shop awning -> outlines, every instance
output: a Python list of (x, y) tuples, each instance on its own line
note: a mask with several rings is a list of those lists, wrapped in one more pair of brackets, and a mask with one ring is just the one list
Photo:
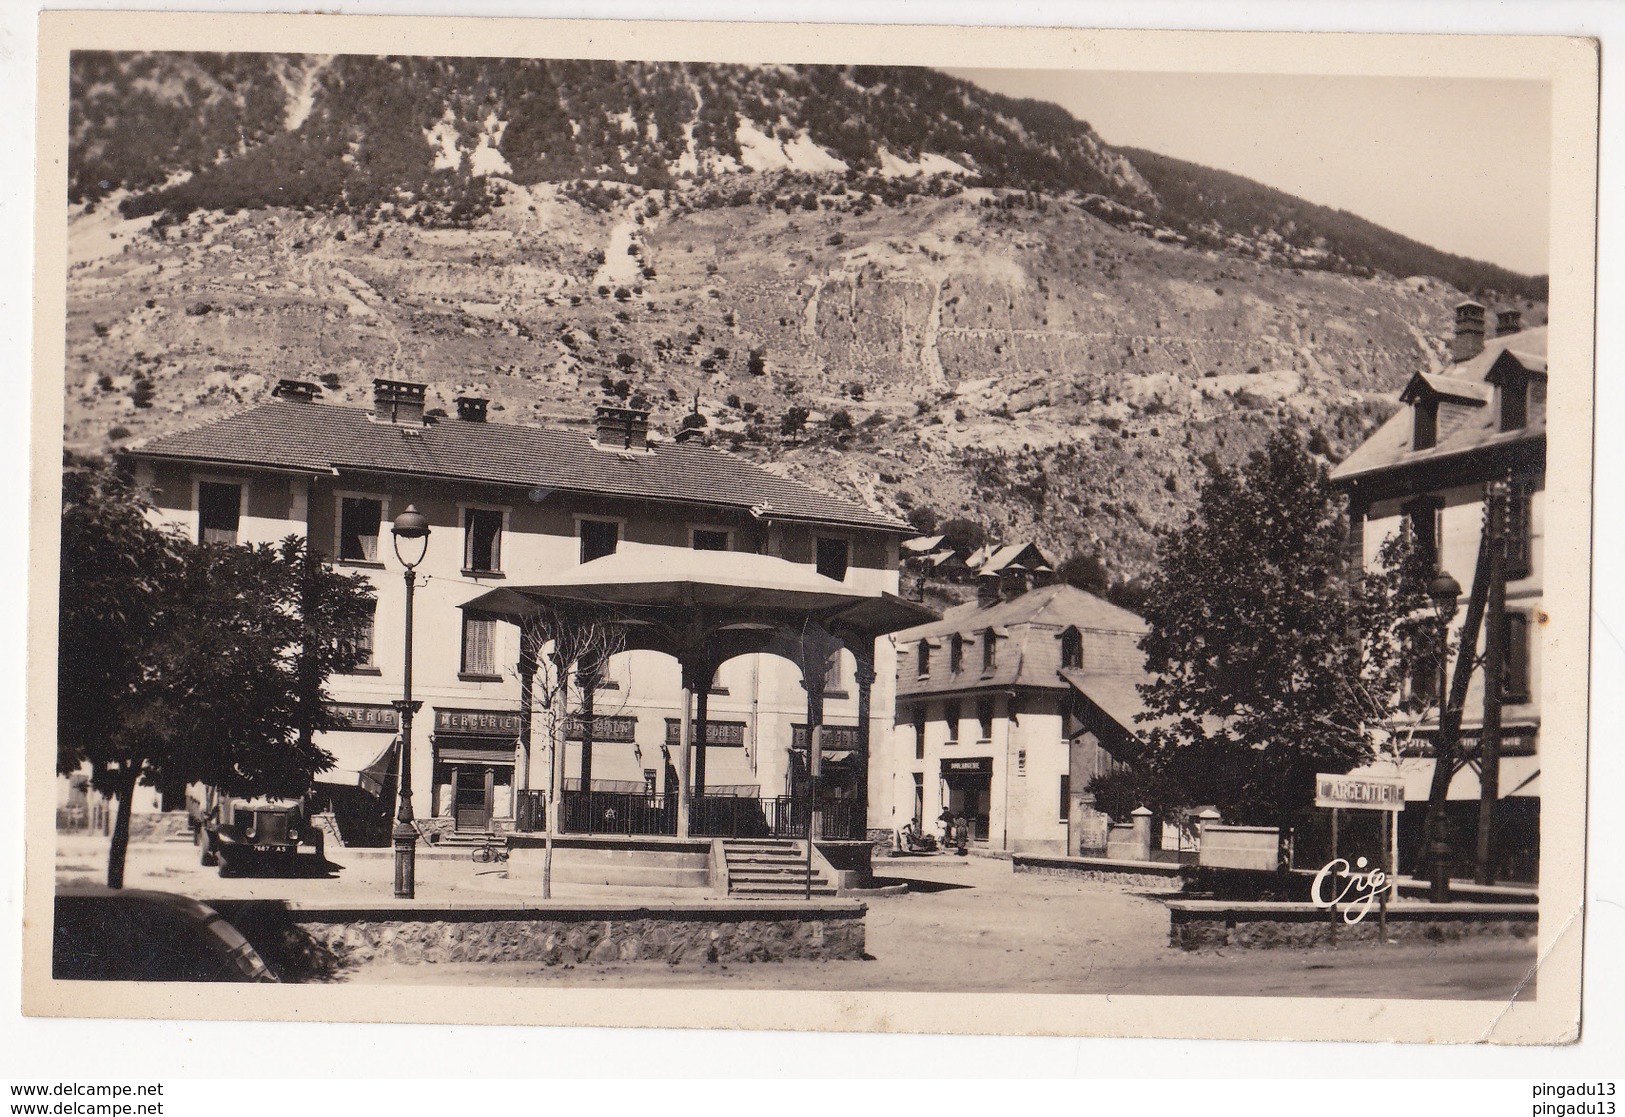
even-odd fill
[(381, 795), (388, 772), (393, 763), (397, 738), (391, 735), (371, 732), (341, 730), (318, 734), (314, 743), (334, 756), (335, 766), (314, 776), (316, 782), (335, 786), (358, 787), (375, 796)]
[[(1353, 774), (1399, 775), (1404, 782), (1406, 804), (1426, 803), (1429, 797), (1435, 762), (1429, 757), (1408, 757), (1395, 766), (1391, 761), (1382, 761), (1357, 770)], [(1539, 797), (1540, 759), (1536, 756), (1505, 756), (1500, 759), (1498, 789), (1500, 798)], [(1468, 763), (1457, 770), (1448, 790), (1448, 801), (1476, 801), (1482, 796), (1477, 766)]]

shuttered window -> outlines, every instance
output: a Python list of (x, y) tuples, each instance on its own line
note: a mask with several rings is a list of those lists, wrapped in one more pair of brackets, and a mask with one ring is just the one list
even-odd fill
[(990, 696), (978, 699), (976, 708), (981, 740), (991, 740), (993, 731), (994, 711), (994, 700)]
[(501, 568), (501, 550), (503, 514), (500, 510), (464, 509), (465, 545), (464, 569), (474, 572), (499, 572)]
[(464, 675), (496, 676), (497, 672), (495, 651), (497, 623), (495, 619), (478, 614), (465, 614), (463, 623), (462, 664), (461, 670)]
[(1063, 669), (1081, 669), (1083, 662), (1083, 642), (1081, 632), (1075, 627), (1070, 627), (1061, 634), (1061, 665)]
[(1062, 774), (1059, 778), (1059, 811), (1058, 816), (1060, 821), (1064, 822), (1068, 821), (1070, 812), (1070, 774)]
[(997, 661), (997, 637), (993, 630), (989, 629), (983, 632), (983, 672), (993, 671)]
[(200, 482), (198, 489), (199, 542), (207, 544), (237, 544), (239, 535), (243, 486), (236, 484), (209, 482)]
[(922, 639), (917, 648), (917, 674), (921, 677), (926, 677), (930, 671), (930, 645), (928, 640)]
[(1509, 704), (1525, 703), (1530, 700), (1530, 677), (1529, 614), (1521, 611), (1509, 611), (1503, 615), (1504, 650), (1502, 700)]
[(343, 497), (340, 502), (339, 557), (341, 561), (360, 562), (378, 562), (378, 545), (383, 512), (382, 501), (376, 498), (358, 497)]

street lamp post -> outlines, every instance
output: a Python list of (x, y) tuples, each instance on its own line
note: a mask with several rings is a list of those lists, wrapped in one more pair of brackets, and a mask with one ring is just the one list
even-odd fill
[(410, 504), (392, 524), (394, 549), (404, 568), (405, 592), (403, 697), (394, 704), (399, 713), (401, 726), (397, 813), (392, 835), (395, 857), (394, 894), (396, 898), (415, 899), (415, 849), (418, 835), (414, 824), (411, 765), (413, 716), (421, 704), (412, 698), (413, 656), (413, 611), (416, 568), (425, 558), (430, 531), (427, 519)]
[[(1449, 625), (1454, 616), (1461, 593), (1461, 585), (1447, 572), (1442, 569), (1426, 588), (1440, 619), (1438, 700), (1439, 706), (1439, 731), (1435, 739), (1435, 789), (1441, 785), (1439, 766), (1454, 767), (1454, 749), (1447, 756), (1446, 723), (1451, 700), (1449, 677)], [(1445, 814), (1445, 798), (1441, 795), (1430, 795), (1430, 799), (1429, 816), (1433, 824), (1427, 846), (1430, 874), (1430, 901), (1437, 903), (1448, 902), (1450, 871), (1454, 855), (1449, 835), (1449, 824)], [(1448, 789), (1448, 777), (1444, 777), (1442, 787)]]

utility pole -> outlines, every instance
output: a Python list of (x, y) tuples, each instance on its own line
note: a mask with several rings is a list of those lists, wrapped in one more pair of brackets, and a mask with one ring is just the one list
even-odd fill
[(1479, 752), (1480, 799), (1477, 836), (1476, 879), (1480, 885), (1493, 884), (1495, 875), (1492, 859), (1492, 841), (1494, 817), (1499, 797), (1499, 765), (1505, 654), (1506, 524), (1510, 486), (1506, 480), (1499, 479), (1486, 485), (1486, 516), (1485, 543), (1489, 551), (1488, 584), (1485, 625), (1484, 682), (1483, 716)]

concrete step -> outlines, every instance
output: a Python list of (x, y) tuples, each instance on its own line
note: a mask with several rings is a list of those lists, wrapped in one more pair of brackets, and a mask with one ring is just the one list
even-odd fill
[[(784, 881), (803, 881), (810, 875), (803, 871), (791, 872), (781, 872), (769, 870), (754, 870), (736, 871), (730, 870), (729, 877), (731, 881), (773, 882)], [(819, 873), (815, 872), (810, 876), (816, 884), (825, 880)]]
[[(790, 898), (805, 897), (809, 892), (803, 884), (781, 886), (755, 885), (730, 890), (730, 895), (745, 897), (767, 897)], [(811, 890), (811, 895), (832, 897), (838, 894), (834, 888), (827, 885), (814, 884)]]
[(805, 863), (805, 858), (799, 855), (791, 856), (753, 854), (728, 855), (725, 859), (729, 865), (740, 864), (794, 865)]

